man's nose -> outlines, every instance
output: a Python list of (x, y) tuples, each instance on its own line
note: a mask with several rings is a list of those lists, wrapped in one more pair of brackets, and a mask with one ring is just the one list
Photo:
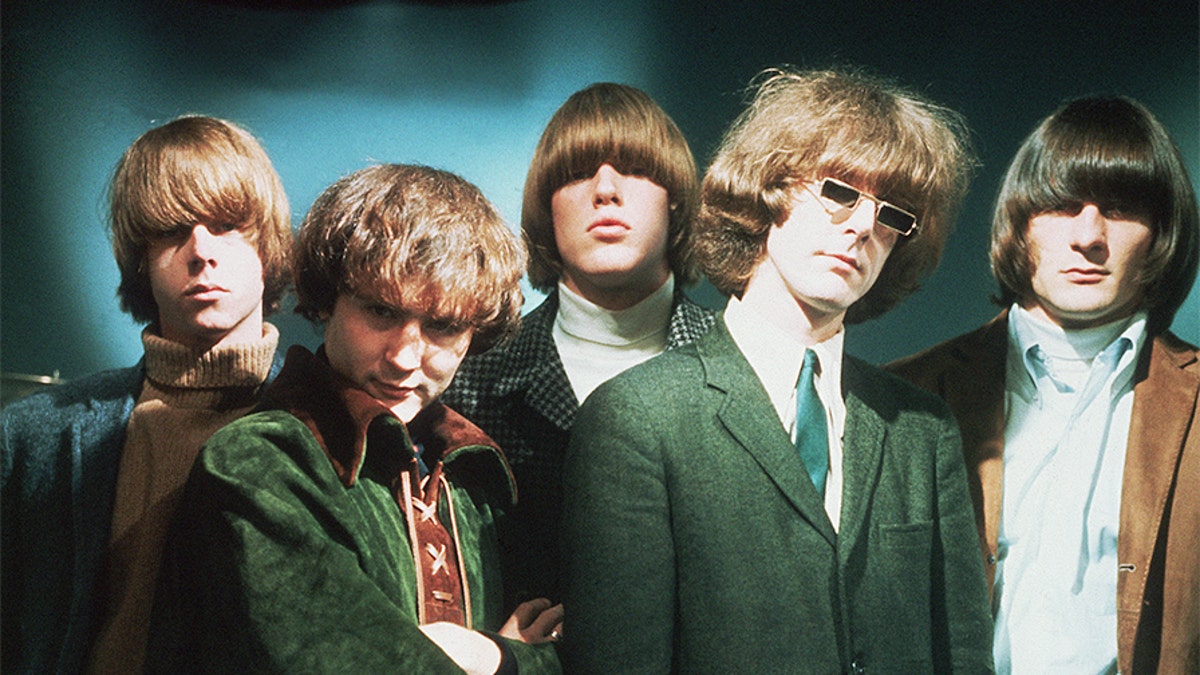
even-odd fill
[(603, 164), (598, 168), (596, 173), (593, 177), (594, 191), (593, 201), (596, 206), (612, 204), (620, 205), (622, 201), (620, 190), (620, 183), (623, 177), (616, 169), (609, 164)]
[(853, 232), (857, 239), (865, 238), (873, 231), (876, 223), (876, 217), (877, 203), (865, 197), (860, 199), (855, 207), (849, 214), (843, 224), (847, 232)]
[(1089, 250), (1106, 244), (1107, 230), (1107, 220), (1103, 213), (1096, 204), (1085, 203), (1078, 214), (1071, 219), (1071, 236), (1072, 246), (1080, 250)]
[(410, 371), (419, 368), (425, 352), (426, 343), (420, 322), (416, 319), (409, 319), (394, 329), (389, 337), (387, 360), (399, 370)]
[(205, 225), (198, 224), (192, 227), (186, 243), (191, 256), (190, 265), (201, 268), (207, 265), (216, 265), (216, 248), (218, 244), (215, 234)]

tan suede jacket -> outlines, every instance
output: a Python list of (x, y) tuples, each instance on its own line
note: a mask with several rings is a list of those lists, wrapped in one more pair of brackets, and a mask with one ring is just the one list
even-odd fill
[[(1135, 378), (1135, 393), (1123, 482), (1118, 541), (1118, 666), (1122, 673), (1200, 673), (1200, 393), (1200, 351), (1167, 332), (1153, 338), (1141, 355)], [(886, 366), (890, 370), (941, 397), (950, 405), (959, 423), (989, 587), (994, 578), (1003, 487), (1004, 389), (1007, 325), (1007, 310), (983, 327)]]

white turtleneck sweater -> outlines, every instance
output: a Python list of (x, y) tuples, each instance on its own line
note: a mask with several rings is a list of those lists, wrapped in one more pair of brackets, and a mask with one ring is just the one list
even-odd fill
[(558, 285), (559, 306), (552, 333), (558, 353), (578, 401), (582, 402), (597, 386), (628, 368), (664, 351), (666, 346), (674, 294), (674, 277), (670, 275), (658, 290), (628, 309), (616, 311), (608, 310), (591, 302), (567, 288), (561, 281)]

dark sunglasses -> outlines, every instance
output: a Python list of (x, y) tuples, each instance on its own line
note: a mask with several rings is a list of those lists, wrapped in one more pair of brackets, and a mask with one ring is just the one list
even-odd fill
[[(908, 236), (917, 230), (917, 216), (890, 203), (876, 198), (834, 178), (825, 178), (820, 181), (820, 200), (835, 204), (837, 208), (853, 211), (864, 197), (870, 200), (876, 205), (875, 222), (904, 236)], [(833, 215), (834, 211), (826, 206), (826, 211)], [(808, 188), (809, 184), (805, 182), (805, 187)]]

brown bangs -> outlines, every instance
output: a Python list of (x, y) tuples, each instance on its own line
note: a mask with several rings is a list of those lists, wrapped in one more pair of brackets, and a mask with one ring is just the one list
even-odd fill
[(367, 224), (354, 227), (346, 244), (341, 264), (344, 274), (339, 292), (377, 299), (391, 306), (419, 312), (431, 317), (469, 325), (477, 325), (489, 319), (495, 310), (480, 299), (498, 297), (502, 293), (491, 288), (499, 280), (487, 274), (486, 255), (468, 229), (435, 216), (406, 222)]
[(257, 229), (264, 217), (275, 214), (279, 205), (275, 204), (278, 192), (273, 175), (264, 175), (260, 158), (250, 156), (243, 140), (235, 138), (231, 129), (225, 134), (209, 134), (191, 139), (183, 138), (165, 151), (129, 157), (124, 171), (129, 178), (121, 188), (123, 192), (122, 206), (135, 233), (147, 238), (173, 229), (180, 224), (219, 222)]
[(339, 293), (375, 299), (389, 305), (476, 329), (471, 352), (483, 351), (516, 329), (522, 300), (519, 283), (525, 262), (525, 251), (478, 188), (454, 174), (425, 166), (393, 164), (368, 167), (336, 182), (315, 201), (297, 238), (296, 261), (297, 312), (314, 321), (324, 320), (332, 311)]
[(154, 196), (133, 194), (133, 198), (142, 202), (143, 206), (139, 213), (140, 218), (132, 222), (139, 234), (148, 239), (169, 231), (181, 224), (204, 223), (228, 223), (244, 228), (257, 229), (257, 215), (263, 212), (256, 195), (256, 187), (245, 177), (223, 171), (202, 157), (175, 156), (163, 157), (156, 173), (172, 183), (172, 188), (164, 192), (155, 191)]
[(1025, 187), (1014, 194), (1015, 207), (1028, 214), (1065, 209), (1087, 203), (1093, 203), (1102, 208), (1147, 218), (1156, 229), (1170, 217), (1169, 208), (1172, 202), (1170, 173), (1158, 163), (1151, 147), (1144, 140), (1145, 132), (1104, 125), (1089, 130), (1048, 138), (1043, 151), (1030, 153), (1018, 176), (1018, 184)]
[(685, 138), (673, 121), (645, 92), (630, 86), (614, 83), (597, 83), (575, 93), (555, 112), (541, 136), (526, 178), (522, 210), (522, 231), (530, 249), (529, 279), (534, 288), (545, 291), (552, 289), (557, 281), (562, 267), (554, 236), (551, 203), (554, 193), (568, 183), (591, 177), (606, 162), (623, 174), (644, 176), (667, 190), (671, 204), (669, 262), (678, 279), (685, 284), (696, 280), (697, 274), (692, 258), (691, 222), (698, 202), (699, 184), (695, 163)]
[[(828, 120), (828, 141), (815, 165), (813, 178), (834, 177), (868, 191), (877, 197), (917, 214), (919, 223), (930, 206), (931, 182), (941, 186), (962, 180), (947, 171), (945, 159), (936, 155), (935, 151), (962, 152), (950, 142), (942, 119), (937, 125), (929, 124), (920, 106), (907, 101), (890, 101), (888, 106), (874, 115), (865, 115), (861, 109), (852, 109), (853, 114), (843, 118), (835, 116)], [(886, 107), (879, 102), (873, 107)]]
[(547, 154), (545, 177), (541, 187), (542, 197), (547, 203), (560, 187), (576, 180), (592, 177), (602, 164), (610, 164), (622, 174), (643, 176), (668, 189), (681, 182), (662, 160), (662, 149), (674, 140), (664, 134), (660, 124), (635, 110), (621, 109), (603, 116), (597, 109), (591, 119), (574, 118), (554, 137)]

